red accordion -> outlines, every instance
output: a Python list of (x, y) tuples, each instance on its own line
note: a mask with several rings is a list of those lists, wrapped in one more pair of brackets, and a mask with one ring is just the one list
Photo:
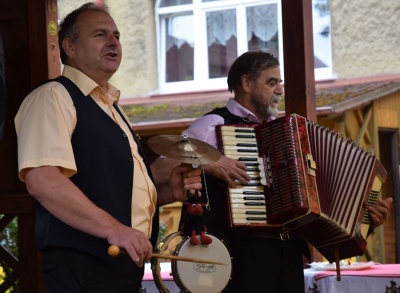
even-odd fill
[(222, 125), (217, 127), (217, 135), (219, 142), (219, 149), (224, 156), (243, 161), (247, 166), (249, 174), (252, 179), (247, 185), (238, 184), (234, 190), (227, 187), (230, 224), (233, 227), (257, 227), (274, 228), (278, 227), (302, 238), (312, 245), (330, 262), (364, 254), (366, 247), (366, 235), (369, 225), (369, 219), (367, 207), (377, 201), (381, 186), (386, 179), (387, 173), (376, 157), (350, 140), (329, 129), (312, 122), (294, 113), (260, 125)]

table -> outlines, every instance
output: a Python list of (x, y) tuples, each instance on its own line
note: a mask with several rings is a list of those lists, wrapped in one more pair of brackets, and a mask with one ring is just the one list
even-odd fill
[(337, 281), (337, 275), (335, 270), (322, 271), (311, 269), (304, 269), (305, 279), (305, 292), (312, 293), (352, 293), (356, 292), (375, 293), (396, 293), (400, 292), (400, 264), (376, 264), (369, 267), (369, 268), (357, 270), (341, 270), (341, 281)]
[[(376, 264), (366, 269), (358, 270), (341, 270), (341, 281), (337, 281), (337, 275), (335, 270), (323, 271), (308, 269), (304, 269), (305, 281), (305, 292), (310, 293), (352, 293), (356, 292), (371, 293), (400, 293), (400, 264), (386, 264), (382, 265)], [(166, 288), (172, 293), (178, 293), (180, 292), (171, 275), (171, 263), (161, 263), (161, 277)], [(145, 264), (145, 273), (142, 285), (146, 293), (159, 293), (154, 283), (150, 267), (150, 264)]]
[[(180, 293), (180, 291), (178, 287), (174, 281), (172, 276), (171, 273), (171, 263), (167, 262), (163, 263), (162, 261), (160, 264), (160, 269), (162, 281), (164, 285), (170, 292), (171, 293)], [(157, 293), (159, 292), (154, 282), (150, 264), (146, 262), (145, 267), (145, 272), (142, 283), (142, 289), (147, 293)]]

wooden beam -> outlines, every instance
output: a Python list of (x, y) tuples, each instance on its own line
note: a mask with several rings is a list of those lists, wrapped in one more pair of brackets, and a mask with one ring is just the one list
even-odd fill
[(286, 114), (296, 113), (305, 117), (309, 120), (316, 121), (315, 81), (314, 72), (313, 36), (312, 21), (312, 0), (282, 0), (282, 15), (283, 37), (284, 65), (285, 108)]
[(55, 0), (36, 0), (34, 1), (27, 1), (28, 5), (28, 17), (29, 31), (28, 31), (30, 54), (29, 59), (32, 70), (30, 72), (31, 90), (41, 84), (49, 78), (53, 78), (61, 74), (58, 45), (58, 38), (57, 34), (58, 30), (57, 21), (57, 4)]
[(0, 210), (0, 214), (28, 214), (34, 212), (34, 204), (33, 197), (26, 193), (16, 193), (4, 194), (0, 193), (0, 203), (1, 201)]
[(57, 0), (47, 0), (46, 11), (46, 26), (47, 42), (48, 72), (49, 78), (54, 78), (58, 77), (61, 73), (60, 52), (58, 42), (58, 21), (57, 4)]
[(359, 143), (361, 143), (362, 139), (366, 140), (365, 141), (366, 146), (367, 145), (371, 143), (371, 139), (370, 135), (368, 131), (368, 126), (371, 119), (372, 113), (372, 105), (370, 105), (366, 107), (366, 113), (364, 114), (360, 113), (362, 112), (360, 111), (364, 109), (358, 109), (354, 112), (359, 120), (360, 120), (361, 124), (359, 132), (355, 141)]
[[(301, 115), (312, 121), (317, 121), (316, 112), (315, 89), (314, 66), (313, 40), (312, 19), (312, 0), (282, 0), (282, 26), (283, 36), (284, 68), (285, 110), (287, 116), (293, 113)], [(322, 261), (322, 255), (313, 247), (311, 254), (312, 261)]]

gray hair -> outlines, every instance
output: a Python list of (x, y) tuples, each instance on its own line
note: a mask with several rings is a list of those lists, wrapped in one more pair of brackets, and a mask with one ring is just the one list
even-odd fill
[(90, 11), (96, 11), (103, 12), (110, 15), (108, 7), (105, 5), (100, 5), (93, 2), (89, 2), (72, 11), (63, 19), (59, 25), (58, 38), (59, 45), (60, 51), (60, 57), (63, 64), (66, 62), (68, 57), (65, 52), (62, 46), (62, 43), (65, 38), (69, 38), (74, 43), (78, 38), (79, 33), (76, 25), (78, 20), (79, 16), (85, 12)]
[(263, 51), (250, 51), (244, 53), (235, 60), (231, 66), (229, 71), (227, 80), (228, 86), (229, 91), (231, 92), (238, 88), (241, 84), (241, 76), (246, 75), (252, 80), (257, 79), (261, 71), (279, 66), (279, 60), (271, 54), (267, 52)]

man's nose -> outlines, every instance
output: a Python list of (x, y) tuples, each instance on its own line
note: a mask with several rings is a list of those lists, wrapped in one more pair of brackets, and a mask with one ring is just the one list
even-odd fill
[(109, 44), (117, 46), (120, 45), (119, 37), (118, 39), (114, 34), (110, 34), (108, 38), (108, 42)]
[(275, 90), (275, 94), (279, 95), (283, 95), (283, 86), (280, 84), (278, 84)]

